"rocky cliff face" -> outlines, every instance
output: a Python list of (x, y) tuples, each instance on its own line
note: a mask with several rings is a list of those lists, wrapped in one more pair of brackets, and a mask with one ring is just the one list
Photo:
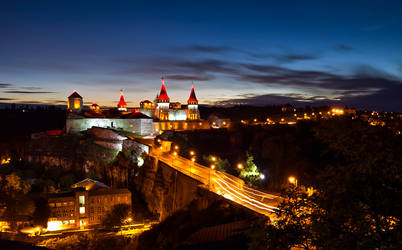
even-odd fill
[(180, 210), (186, 209), (191, 204), (196, 206), (198, 210), (205, 209), (218, 200), (226, 201), (225, 199), (203, 188), (201, 183), (179, 172), (167, 165), (154, 159), (156, 158), (147, 157), (144, 166), (141, 167), (134, 180), (135, 186), (138, 192), (141, 194), (148, 205), (148, 209), (155, 214), (158, 215), (160, 220), (163, 220)]
[(44, 136), (30, 140), (26, 153), (23, 154), (26, 161), (48, 167), (61, 167), (67, 171), (72, 171), (78, 174), (78, 176), (84, 176), (102, 181), (113, 187), (127, 187), (131, 178), (134, 174), (137, 167), (142, 160), (141, 156), (144, 151), (147, 152), (147, 148), (142, 145), (128, 139), (114, 131), (101, 128), (89, 129), (86, 134), (65, 135), (55, 136)]

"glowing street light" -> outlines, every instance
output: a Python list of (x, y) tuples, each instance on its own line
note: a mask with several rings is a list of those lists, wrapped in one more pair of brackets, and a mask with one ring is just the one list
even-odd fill
[(174, 148), (176, 149), (174, 150), (177, 150), (179, 149), (179, 146), (177, 145), (176, 144)]
[(297, 179), (295, 177), (291, 176), (288, 178), (289, 183), (293, 184), (293, 185), (297, 186)]
[(176, 156), (177, 156), (177, 152), (174, 152), (173, 155)]
[(265, 175), (264, 174), (260, 174), (260, 179), (263, 180), (265, 179)]
[(195, 152), (191, 150), (190, 153), (191, 156), (195, 155)]
[(211, 169), (215, 169), (215, 165), (212, 164), (211, 167)]
[(237, 166), (238, 169), (243, 169), (243, 166), (240, 162)]
[(216, 161), (216, 157), (214, 156), (212, 156), (211, 159), (212, 161)]
[(192, 157), (191, 160), (193, 162), (195, 162), (196, 158), (195, 160), (195, 157)]

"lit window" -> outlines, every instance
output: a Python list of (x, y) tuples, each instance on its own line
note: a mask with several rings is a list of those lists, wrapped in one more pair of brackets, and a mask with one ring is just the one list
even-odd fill
[(79, 201), (80, 205), (84, 205), (85, 203), (85, 196), (79, 196)]
[(74, 109), (79, 109), (80, 107), (80, 101), (78, 100), (74, 100)]
[(80, 207), (80, 214), (85, 214), (85, 207)]

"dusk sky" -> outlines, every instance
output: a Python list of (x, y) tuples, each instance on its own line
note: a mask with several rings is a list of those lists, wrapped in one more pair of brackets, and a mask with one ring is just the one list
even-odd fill
[(160, 78), (165, 76), (167, 91), (172, 101), (187, 102), (193, 80), (200, 104), (217, 104), (221, 105), (240, 104), (267, 105), (291, 103), (296, 105), (343, 104), (361, 108), (402, 112), (402, 1), (203, 1), (35, 1), (3, 0), (0, 4), (0, 102), (65, 104), (67, 96), (76, 90), (83, 96), (86, 103), (96, 102), (101, 105), (115, 105), (119, 99), (120, 89), (124, 89), (126, 100), (129, 106), (138, 106), (140, 101), (146, 99), (152, 100), (160, 89)]

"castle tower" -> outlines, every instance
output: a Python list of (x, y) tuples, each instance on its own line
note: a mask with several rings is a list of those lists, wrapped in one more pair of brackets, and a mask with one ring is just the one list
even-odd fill
[(67, 108), (69, 112), (79, 112), (82, 110), (83, 104), (83, 98), (75, 91), (68, 97)]
[(189, 99), (188, 99), (187, 120), (197, 120), (201, 117), (199, 117), (198, 105), (198, 101), (196, 97), (194, 89), (194, 85), (192, 85), (192, 87)]
[(165, 86), (164, 80), (162, 77), (162, 84), (160, 93), (156, 100), (156, 104), (155, 115), (160, 120), (169, 120), (169, 111), (170, 99), (167, 94), (167, 92)]
[(121, 94), (119, 102), (117, 105), (117, 107), (119, 111), (127, 111), (127, 105), (124, 99), (123, 92), (121, 89)]

